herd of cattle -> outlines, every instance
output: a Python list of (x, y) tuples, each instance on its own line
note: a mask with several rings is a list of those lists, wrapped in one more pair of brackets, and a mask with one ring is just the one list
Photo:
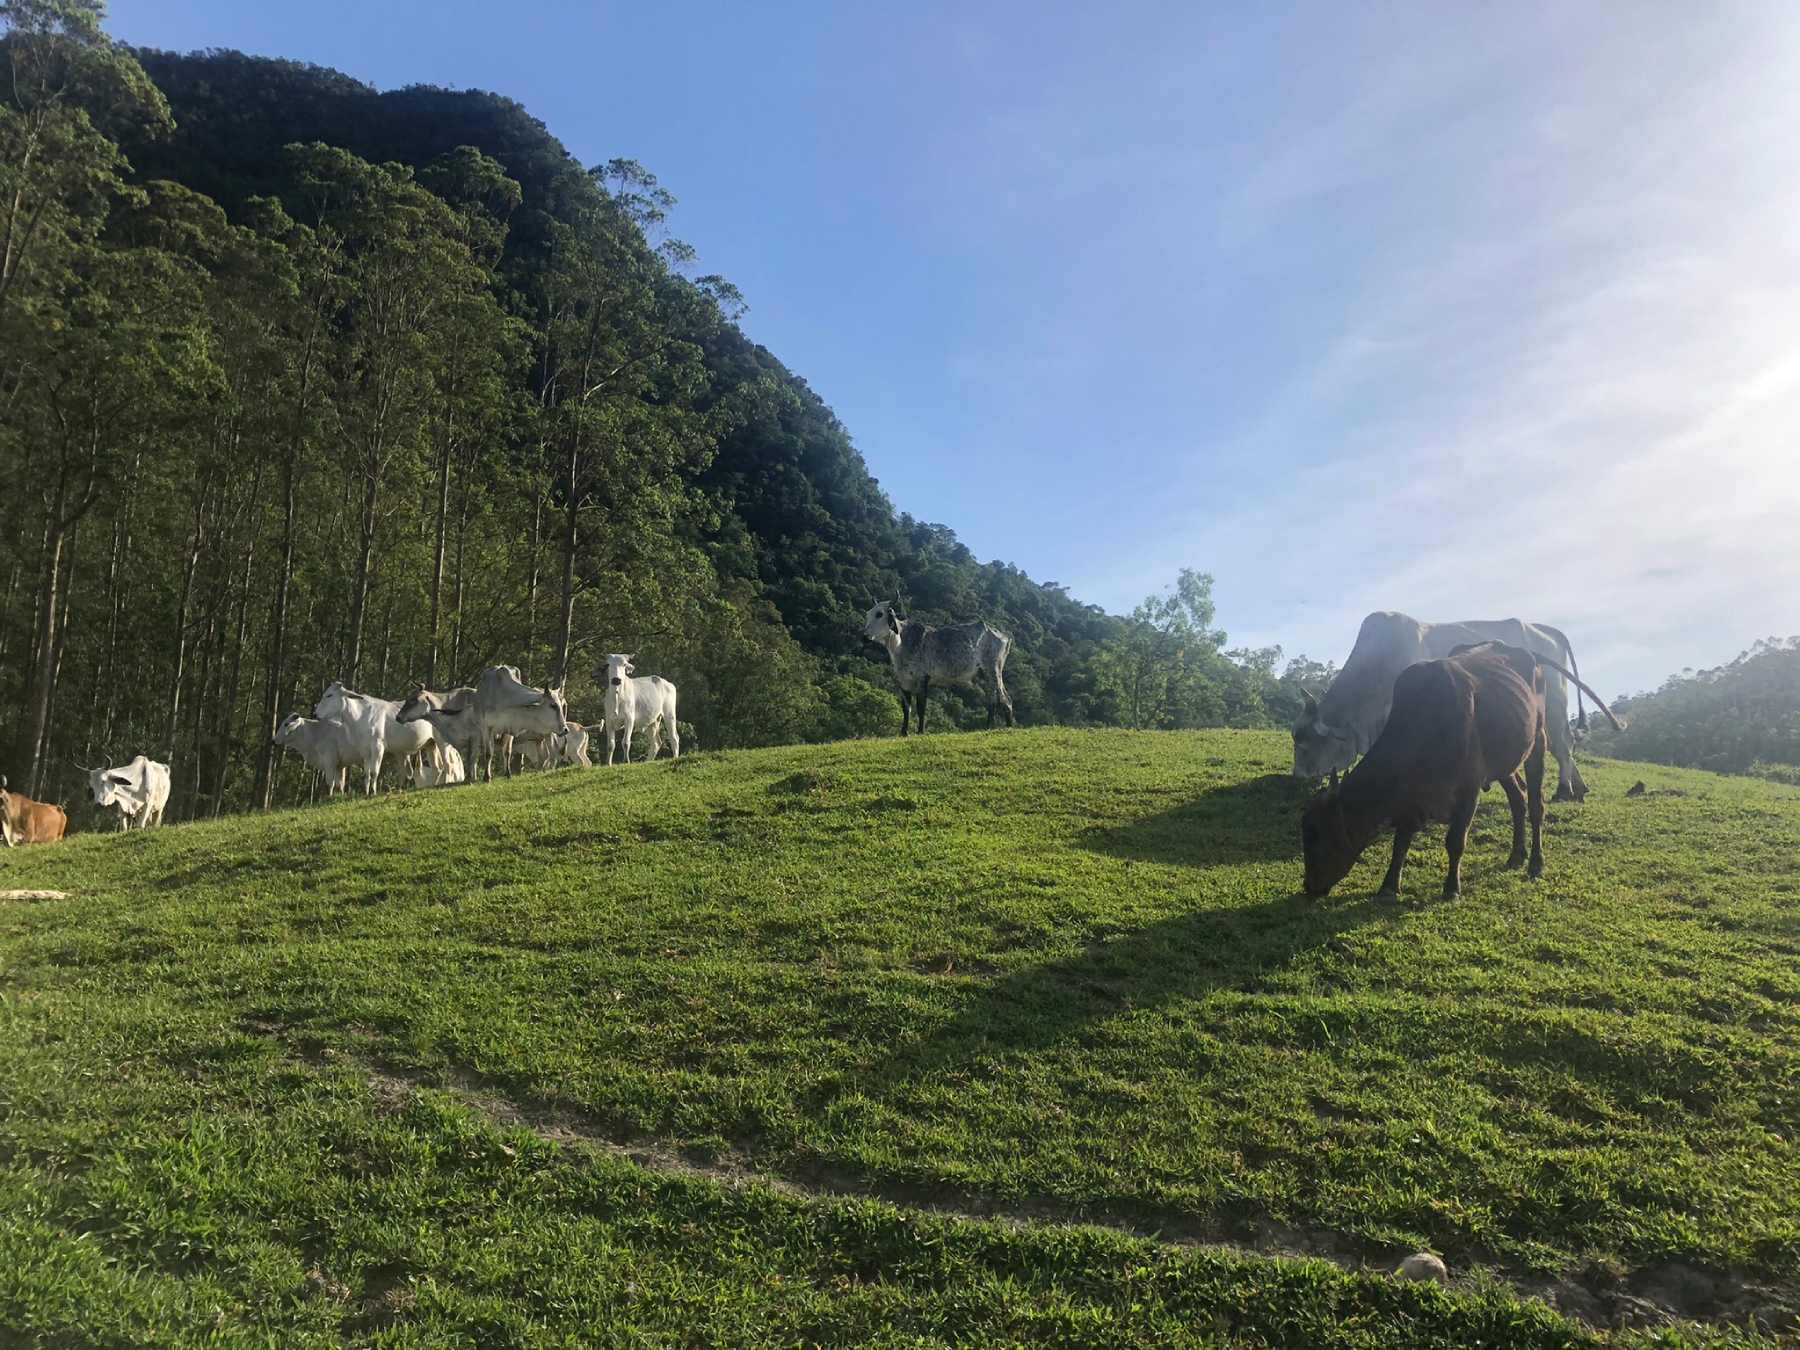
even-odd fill
[[(1581, 694), (1590, 696), (1616, 728), (1620, 722), (1579, 675), (1569, 638), (1553, 627), (1516, 620), (1429, 624), (1390, 611), (1366, 617), (1349, 658), (1320, 700), (1307, 692), (1304, 713), (1292, 729), (1295, 776), (1331, 780), (1307, 805), (1302, 818), (1304, 890), (1325, 896), (1381, 832), (1394, 829), (1393, 856), (1380, 894), (1396, 895), (1408, 846), (1419, 827), (1434, 821), (1448, 824), (1446, 897), (1459, 893), (1460, 863), (1477, 798), (1486, 787), (1499, 782), (1512, 811), (1513, 847), (1507, 866), (1541, 873), (1544, 757), (1553, 754), (1561, 771), (1555, 799), (1582, 799), (1587, 790), (1574, 761), (1564, 679), (1576, 686), (1577, 729), (1587, 726)], [(332, 681), (309, 716), (293, 713), (275, 731), (274, 743), (299, 755), (332, 793), (345, 791), (347, 770), (360, 767), (371, 795), (388, 755), (402, 756), (409, 779), (420, 786), (442, 786), (492, 774), (497, 756), (511, 774), (516, 753), (544, 769), (561, 764), (590, 765), (590, 733), (603, 732), (609, 766), (617, 744), (629, 763), (632, 735), (644, 726), (654, 760), (666, 732), (673, 756), (680, 756), (676, 687), (661, 676), (636, 676), (631, 655), (614, 653), (594, 675), (603, 682), (604, 721), (589, 727), (569, 720), (562, 687), (530, 687), (514, 666), (489, 666), (474, 685), (439, 691), (418, 687), (403, 702), (376, 698)], [(939, 628), (901, 617), (896, 604), (882, 601), (866, 614), (862, 637), (887, 653), (901, 701), (903, 737), (915, 719), (922, 734), (930, 686), (988, 686), (990, 727), (1000, 712), (1014, 720), (1002, 673), (1012, 639), (981, 621)], [(125, 765), (88, 770), (94, 804), (116, 812), (120, 830), (160, 824), (170, 795), (170, 767), (139, 755)], [(60, 839), (67, 825), (64, 810), (9, 792), (0, 778), (0, 831), (7, 845)]]
[[(403, 760), (406, 778), (418, 786), (444, 786), (483, 776), (491, 780), (496, 757), (510, 774), (518, 754), (542, 769), (565, 763), (590, 766), (591, 732), (604, 735), (606, 764), (614, 763), (615, 745), (629, 763), (633, 734), (645, 728), (654, 759), (666, 732), (673, 756), (680, 756), (676, 686), (660, 676), (635, 676), (632, 655), (615, 653), (593, 673), (603, 684), (603, 722), (586, 726), (569, 720), (562, 688), (526, 685), (515, 666), (490, 666), (474, 684), (441, 691), (418, 687), (402, 702), (358, 693), (337, 679), (328, 684), (310, 716), (292, 713), (276, 728), (274, 744), (299, 756), (324, 785), (328, 796), (345, 790), (349, 768), (362, 769), (365, 794), (374, 794), (385, 762), (393, 755)], [(171, 767), (140, 754), (125, 765), (87, 769), (94, 805), (115, 812), (118, 830), (160, 825), (171, 793)], [(59, 840), (67, 829), (64, 810), (9, 791), (0, 778), (0, 831), (6, 845)]]

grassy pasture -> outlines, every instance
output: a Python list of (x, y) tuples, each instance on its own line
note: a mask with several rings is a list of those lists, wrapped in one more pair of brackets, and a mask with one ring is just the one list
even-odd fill
[[(0, 1339), (441, 1342), (999, 1341), (1571, 1344), (1594, 1334), (1518, 1293), (1540, 1291), (1590, 1321), (1655, 1321), (1659, 1303), (1695, 1318), (1662, 1336), (1728, 1339), (1750, 1309), (1780, 1328), (1800, 1295), (1800, 790), (1642, 765), (1591, 762), (1589, 802), (1552, 807), (1541, 882), (1500, 870), (1511, 835), (1499, 793), (1483, 799), (1457, 902), (1441, 903), (1442, 831), (1420, 836), (1400, 904), (1370, 899), (1386, 863), (1381, 846), (1323, 903), (1299, 895), (1298, 805), (1282, 735), (1040, 731), (724, 753), (212, 822), (0, 854), (0, 888), (65, 888), (69, 900), (0, 902)], [(1419, 1246), (1476, 1275), (1448, 1293), (1355, 1273)], [(1069, 1226), (1085, 1217), (1144, 1235)]]

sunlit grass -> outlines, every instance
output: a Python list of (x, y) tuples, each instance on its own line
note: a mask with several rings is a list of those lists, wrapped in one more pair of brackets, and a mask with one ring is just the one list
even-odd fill
[(1417, 842), (1402, 903), (1372, 900), (1386, 859), (1380, 847), (1323, 903), (1299, 895), (1298, 803), (1279, 735), (1035, 731), (720, 754), (105, 837), (0, 856), (0, 886), (71, 888), (70, 901), (0, 904), (0, 1252), (0, 1326), (27, 1331), (218, 1326), (234, 1334), (605, 1335), (706, 1328), (692, 1339), (859, 1339), (886, 1325), (913, 1335), (1100, 1336), (1145, 1342), (1228, 1329), (1298, 1343), (1307, 1326), (1346, 1338), (1416, 1317), (1415, 1335), (1557, 1341), (1569, 1329), (1498, 1292), (1453, 1300), (1313, 1266), (1176, 1253), (1105, 1235), (947, 1227), (859, 1201), (810, 1202), (567, 1156), (432, 1093), (383, 1104), (364, 1068), (479, 1082), (519, 1103), (575, 1112), (599, 1134), (738, 1160), (773, 1177), (1101, 1217), (1252, 1242), (1274, 1223), (1370, 1256), (1429, 1245), (1453, 1264), (1555, 1274), (1676, 1258), (1790, 1287), (1799, 1261), (1800, 791), (1774, 784), (1595, 762), (1589, 802), (1553, 808), (1542, 882), (1501, 871), (1510, 835), (1497, 793), (1476, 820), (1460, 901), (1440, 902), (1441, 830)]

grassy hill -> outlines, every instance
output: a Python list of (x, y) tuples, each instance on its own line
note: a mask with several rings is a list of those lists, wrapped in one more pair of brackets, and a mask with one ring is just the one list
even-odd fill
[[(1380, 847), (1323, 903), (1299, 896), (1298, 792), (1278, 734), (1039, 731), (723, 753), (205, 823), (0, 854), (0, 888), (64, 888), (69, 900), (0, 901), (0, 1330), (74, 1344), (149, 1338), (482, 1342), (962, 1339), (1156, 1344), (1224, 1337), (1279, 1344), (1573, 1344), (1633, 1324), (1692, 1341), (1792, 1323), (1800, 1295), (1800, 790), (1643, 765), (1595, 762), (1590, 801), (1552, 809), (1541, 883), (1504, 871), (1505, 803), (1491, 792), (1476, 823), (1460, 901), (1440, 902), (1441, 830), (1420, 838), (1402, 902), (1376, 902)], [(1443, 1253), (1459, 1280), (1448, 1292), (1372, 1275), (1419, 1246)]]

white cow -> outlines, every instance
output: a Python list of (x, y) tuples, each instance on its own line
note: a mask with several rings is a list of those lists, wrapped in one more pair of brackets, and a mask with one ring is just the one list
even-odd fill
[[(437, 768), (441, 766), (430, 725), (419, 723), (403, 725), (399, 722), (400, 702), (360, 693), (345, 686), (341, 680), (334, 680), (325, 690), (314, 710), (315, 717), (341, 723), (351, 732), (354, 743), (361, 747), (364, 770), (378, 777), (383, 760), (389, 753), (404, 756), (407, 776), (416, 781), (422, 764), (428, 757)], [(364, 788), (371, 794), (376, 790), (372, 777)], [(373, 771), (367, 770), (372, 759)], [(377, 738), (381, 744), (376, 754)]]
[(284, 720), (272, 738), (276, 745), (294, 752), (324, 781), (328, 797), (345, 790), (347, 767), (364, 762), (348, 730), (338, 721), (306, 717), (294, 712)]
[[(402, 705), (398, 720), (404, 725), (423, 723), (431, 727), (435, 741), (444, 752), (445, 766), (439, 785), (469, 781), (469, 766), (475, 763), (483, 736), (481, 724), (471, 704), (460, 696), (464, 691), (454, 691), (448, 695), (419, 688)], [(447, 701), (456, 701), (460, 706), (455, 707), (440, 706)]]
[(595, 671), (596, 678), (604, 680), (604, 732), (606, 740), (606, 764), (613, 763), (615, 739), (622, 735), (624, 761), (629, 764), (632, 734), (640, 723), (647, 724), (650, 739), (650, 758), (654, 761), (660, 749), (660, 734), (665, 728), (669, 736), (673, 758), (679, 758), (680, 742), (677, 721), (677, 689), (671, 682), (660, 676), (634, 677), (631, 654), (609, 654), (606, 666)]
[(139, 754), (127, 764), (111, 768), (97, 768), (90, 771), (90, 787), (95, 804), (103, 809), (112, 808), (118, 811), (118, 829), (123, 830), (160, 825), (170, 795), (171, 777), (169, 766)]
[[(1580, 676), (1568, 637), (1552, 626), (1516, 620), (1425, 623), (1399, 612), (1379, 611), (1366, 616), (1343, 668), (1319, 701), (1307, 690), (1303, 715), (1293, 727), (1295, 776), (1315, 778), (1347, 769), (1357, 756), (1368, 751), (1387, 722), (1396, 678), (1402, 670), (1419, 661), (1445, 658), (1457, 647), (1495, 639), (1526, 649), (1559, 667), (1565, 662), (1576, 679)], [(1581, 800), (1588, 791), (1574, 760), (1565, 681), (1556, 668), (1545, 668), (1544, 685), (1548, 747), (1561, 769), (1554, 800)], [(1586, 719), (1577, 687), (1578, 728), (1585, 729)]]
[[(362, 766), (365, 776), (364, 795), (375, 795), (387, 747), (388, 712), (379, 702), (349, 690), (341, 681), (335, 680), (329, 684), (313, 711), (317, 720), (335, 723), (346, 735), (350, 751), (349, 763)], [(416, 734), (410, 727), (407, 733)]]
[(508, 777), (512, 771), (510, 740), (514, 737), (536, 738), (560, 734), (567, 720), (566, 707), (561, 688), (536, 688), (525, 684), (516, 666), (492, 666), (481, 672), (469, 708), (477, 720), (476, 758), (468, 763), (470, 778), (480, 775), (491, 781), (496, 738), (507, 742), (505, 758)]

